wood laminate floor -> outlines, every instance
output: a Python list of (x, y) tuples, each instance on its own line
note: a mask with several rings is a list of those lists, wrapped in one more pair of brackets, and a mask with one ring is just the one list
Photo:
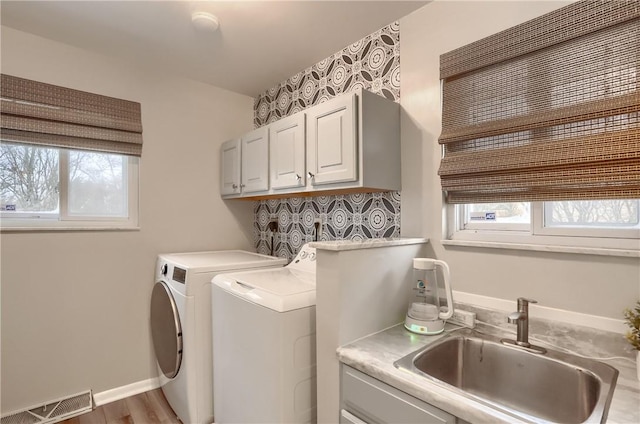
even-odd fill
[(64, 424), (153, 424), (157, 423), (162, 424), (181, 424), (181, 422), (177, 417), (167, 402), (161, 390), (157, 389), (96, 407), (93, 411), (61, 422)]

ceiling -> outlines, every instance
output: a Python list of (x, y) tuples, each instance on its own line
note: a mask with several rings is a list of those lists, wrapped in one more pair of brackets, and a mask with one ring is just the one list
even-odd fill
[[(119, 58), (127, 62), (163, 70), (170, 73), (193, 79), (254, 97), (302, 70), (421, 7), (426, 1), (165, 1), (13, 1), (1, 0), (0, 7), (2, 25), (88, 50)], [(214, 13), (219, 18), (220, 28), (214, 33), (198, 32), (191, 23), (191, 15), (195, 10)]]

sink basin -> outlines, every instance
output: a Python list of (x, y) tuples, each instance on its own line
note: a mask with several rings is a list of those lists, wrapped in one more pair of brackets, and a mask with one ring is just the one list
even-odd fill
[(470, 330), (465, 334), (456, 333), (448, 335), (428, 346), (397, 361), (394, 366), (423, 376), (464, 396), (485, 404), (515, 417), (534, 422), (547, 421), (567, 423), (605, 422), (618, 374), (616, 369), (603, 363), (551, 350), (544, 354), (533, 353), (520, 348), (501, 344), (499, 339)]

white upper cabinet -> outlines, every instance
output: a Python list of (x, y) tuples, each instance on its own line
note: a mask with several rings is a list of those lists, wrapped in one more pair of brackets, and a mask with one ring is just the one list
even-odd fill
[(270, 155), (269, 160), (271, 189), (277, 190), (297, 187), (302, 189), (306, 186), (305, 169), (306, 164), (305, 143), (305, 115), (302, 111), (296, 114), (269, 125), (269, 145)]
[(250, 132), (241, 138), (241, 177), (242, 183), (241, 187), (243, 193), (251, 193), (269, 190), (269, 135), (267, 127), (263, 127)]
[[(394, 102), (365, 90), (358, 90), (340, 96), (253, 131), (243, 136), (233, 152), (233, 142), (224, 143), (222, 153), (222, 172), (221, 193), (224, 198), (247, 197), (315, 195), (361, 192), (401, 190), (400, 153), (400, 106)], [(240, 160), (241, 166), (233, 165), (232, 160)], [(236, 183), (238, 173), (241, 177), (240, 184)]]
[(221, 174), (220, 178), (221, 192), (222, 196), (229, 195), (236, 195), (240, 193), (241, 175), (240, 169), (241, 147), (240, 139), (233, 139), (222, 144), (221, 151)]
[(358, 175), (357, 150), (358, 146), (357, 131), (356, 94), (349, 94), (335, 98), (310, 109), (307, 115), (308, 128), (307, 135), (307, 164), (310, 182), (313, 186), (318, 185), (342, 182), (357, 181)]

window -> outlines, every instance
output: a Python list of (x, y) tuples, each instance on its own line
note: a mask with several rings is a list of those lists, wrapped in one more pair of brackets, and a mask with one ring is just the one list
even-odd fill
[(142, 149), (140, 104), (2, 74), (1, 88), (0, 181), (0, 213), (3, 229), (107, 228), (131, 228), (137, 226), (138, 208), (138, 164)]
[(138, 158), (123, 155), (3, 143), (0, 146), (0, 209), (4, 227), (50, 227), (54, 226), (131, 227), (137, 224), (137, 202)]
[(448, 225), (447, 234), (451, 244), (475, 244), (490, 245), (496, 243), (495, 247), (506, 247), (510, 244), (517, 248), (530, 248), (534, 250), (549, 250), (552, 245), (563, 251), (579, 248), (587, 248), (592, 253), (598, 253), (604, 249), (607, 254), (615, 253), (625, 256), (637, 256), (640, 252), (640, 199), (615, 199), (611, 200), (581, 201), (525, 202), (448, 205)]
[(548, 202), (544, 204), (544, 219), (545, 227), (553, 229), (571, 229), (575, 228), (594, 229), (607, 229), (623, 231), (629, 229), (640, 229), (639, 213), (638, 209), (640, 201), (636, 199), (617, 199), (608, 201), (564, 201)]
[(466, 238), (532, 244), (585, 245), (639, 252), (638, 201), (640, 197), (640, 88), (637, 56), (640, 10), (634, 2), (620, 1), (583, 0), (442, 55), (440, 61), (443, 92), (443, 129), (439, 141), (444, 147), (439, 173), (451, 223), (448, 233), (451, 239)]

